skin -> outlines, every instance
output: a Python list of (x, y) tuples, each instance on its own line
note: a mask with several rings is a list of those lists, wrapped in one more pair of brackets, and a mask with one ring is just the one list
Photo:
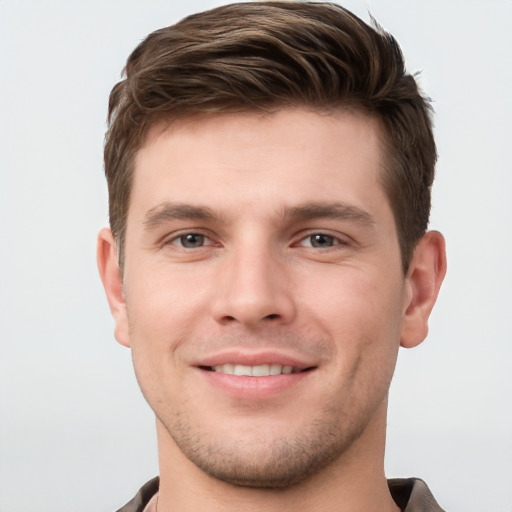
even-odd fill
[[(400, 344), (409, 348), (421, 342), (427, 334), (427, 321), (446, 270), (443, 236), (429, 231), (417, 246), (407, 276), (403, 275), (394, 217), (380, 181), (382, 157), (379, 124), (364, 114), (342, 111), (326, 114), (303, 109), (285, 109), (270, 115), (241, 114), (177, 121), (169, 126), (155, 125), (137, 156), (127, 224), (124, 275), (118, 269), (115, 243), (108, 228), (99, 234), (98, 257), (100, 272), (115, 321), (115, 336), (119, 343), (131, 347), (136, 375), (145, 397), (156, 414), (161, 478), (158, 512), (177, 510), (312, 510), (389, 511), (397, 509), (388, 492), (383, 468), (387, 395)], [(215, 363), (270, 363), (290, 360), (302, 373), (273, 377), (226, 377), (204, 369)]]

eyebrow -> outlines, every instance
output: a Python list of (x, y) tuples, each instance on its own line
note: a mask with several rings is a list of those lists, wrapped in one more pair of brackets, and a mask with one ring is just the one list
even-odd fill
[(374, 218), (366, 211), (358, 207), (337, 202), (332, 203), (309, 203), (293, 207), (284, 207), (284, 216), (286, 219), (302, 221), (323, 218), (327, 218), (337, 220), (349, 220), (368, 227), (373, 226), (375, 222)]
[(173, 220), (189, 219), (200, 220), (214, 220), (219, 219), (219, 215), (215, 214), (210, 208), (190, 205), (182, 203), (166, 202), (150, 209), (145, 215), (143, 222), (144, 226), (148, 229), (152, 229), (166, 222)]
[[(337, 220), (348, 220), (353, 221), (364, 226), (373, 226), (375, 222), (372, 216), (364, 210), (355, 206), (337, 202), (331, 203), (316, 203), (312, 202), (292, 207), (288, 206), (284, 206), (282, 212), (282, 217), (288, 221), (301, 221), (325, 218)], [(174, 220), (203, 220), (216, 221), (221, 220), (221, 216), (211, 209), (207, 207), (190, 205), (185, 203), (165, 202), (152, 208), (145, 214), (143, 222), (146, 229), (153, 229), (166, 222)]]

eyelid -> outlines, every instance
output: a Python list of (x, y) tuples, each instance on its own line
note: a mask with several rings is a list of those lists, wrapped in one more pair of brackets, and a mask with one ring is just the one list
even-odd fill
[[(162, 247), (169, 246), (173, 246), (186, 251), (193, 250), (201, 249), (203, 247), (220, 246), (221, 244), (215, 240), (211, 233), (207, 230), (199, 228), (197, 229), (190, 228), (192, 229), (184, 229), (168, 234), (162, 238), (159, 243)], [(205, 244), (197, 248), (190, 248), (184, 247), (176, 242), (181, 238), (188, 235), (199, 235), (205, 238)]]
[[(341, 233), (337, 232), (335, 233), (327, 229), (324, 230), (320, 229), (313, 229), (305, 231), (299, 234), (295, 237), (296, 242), (292, 244), (293, 246), (306, 247), (317, 249), (325, 250), (334, 248), (340, 246), (348, 246), (353, 240), (348, 235)], [(335, 242), (333, 246), (324, 248), (323, 249), (314, 247), (310, 245), (303, 245), (303, 242), (315, 235), (322, 235), (328, 237), (333, 238)]]
[[(222, 246), (222, 243), (216, 240), (211, 231), (203, 228), (190, 228), (188, 229), (183, 229), (167, 234), (158, 241), (158, 245), (163, 247), (171, 245), (180, 249), (188, 251), (193, 249), (184, 247), (174, 242), (187, 235), (193, 234), (203, 236), (205, 240), (205, 244), (195, 249), (195, 250), (205, 247), (217, 246), (218, 247)], [(325, 250), (339, 246), (347, 246), (354, 242), (352, 238), (344, 233), (334, 232), (328, 229), (310, 229), (302, 232), (293, 237), (294, 241), (291, 245), (301, 247), (312, 247), (303, 244), (309, 237), (316, 235), (322, 235), (333, 238), (335, 242), (333, 246), (324, 248)], [(315, 249), (320, 249), (313, 247)]]

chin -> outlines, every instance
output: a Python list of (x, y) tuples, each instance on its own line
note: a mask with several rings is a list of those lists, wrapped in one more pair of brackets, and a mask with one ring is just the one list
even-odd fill
[(173, 442), (182, 453), (203, 472), (216, 479), (235, 486), (251, 488), (270, 489), (286, 489), (305, 481), (329, 466), (346, 452), (360, 436), (365, 429), (367, 422), (356, 425), (343, 425), (334, 411), (330, 421), (314, 422), (301, 428), (289, 429), (288, 433), (276, 438), (269, 429), (264, 437), (256, 432), (246, 432), (238, 436), (231, 430), (226, 430), (224, 435), (213, 435), (197, 431), (193, 432), (184, 424), (173, 422), (172, 428), (165, 427)]

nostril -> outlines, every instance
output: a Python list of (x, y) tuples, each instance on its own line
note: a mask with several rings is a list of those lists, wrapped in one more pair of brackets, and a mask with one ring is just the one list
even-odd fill
[(278, 318), (280, 316), (277, 314), (271, 314), (264, 317), (270, 320)]

